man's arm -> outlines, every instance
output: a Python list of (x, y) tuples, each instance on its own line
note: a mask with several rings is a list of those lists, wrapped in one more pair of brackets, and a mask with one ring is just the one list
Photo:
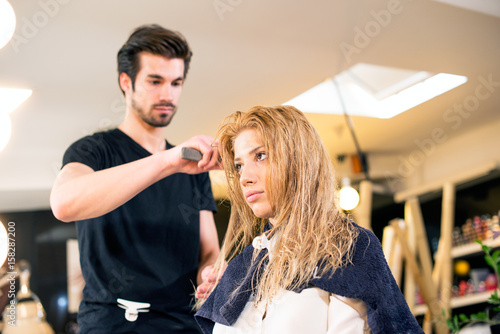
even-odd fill
[(197, 284), (200, 285), (204, 280), (202, 273), (205, 268), (210, 267), (214, 264), (219, 254), (219, 245), (217, 231), (215, 225), (213, 214), (212, 211), (204, 210), (200, 212), (200, 258), (199, 262), (197, 280)]
[[(81, 163), (70, 163), (63, 167), (57, 177), (50, 196), (50, 204), (55, 217), (63, 221), (68, 222), (97, 217), (105, 214), (122, 205), (144, 189), (156, 182), (168, 176), (179, 172), (195, 174), (218, 168), (218, 153), (216, 148), (210, 146), (212, 139), (205, 136), (198, 136), (174, 148), (156, 153), (148, 157), (126, 164), (99, 171), (95, 171), (91, 168)], [(183, 146), (193, 147), (203, 153), (203, 159), (197, 162), (180, 159), (180, 151)]]

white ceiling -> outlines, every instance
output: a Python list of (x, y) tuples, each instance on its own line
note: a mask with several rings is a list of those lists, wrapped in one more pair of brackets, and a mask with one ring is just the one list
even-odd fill
[[(117, 83), (115, 54), (133, 29), (143, 23), (156, 23), (183, 32), (195, 52), (178, 113), (166, 132), (166, 137), (173, 143), (179, 143), (196, 134), (214, 135), (221, 120), (234, 110), (245, 110), (254, 105), (275, 105), (283, 103), (326, 79), (359, 62), (398, 68), (465, 75), (470, 79), (466, 84), (389, 120), (354, 117), (353, 121), (361, 148), (368, 153), (403, 152), (413, 149), (415, 140), (446, 123), (445, 115), (449, 109), (475, 95), (481, 80), (493, 81), (493, 94), (479, 103), (459, 128), (448, 134), (451, 138), (500, 119), (500, 83), (500, 17), (484, 13), (499, 13), (499, 0), (485, 1), (491, 10), (471, 10), (435, 1), (329, 0), (308, 1), (304, 0), (208, 0), (203, 1), (145, 0), (42, 0), (36, 1), (10, 0), (18, 19), (15, 38), (0, 51), (0, 87), (31, 88), (34, 94), (11, 115), (13, 130), (11, 140), (0, 156), (0, 211), (48, 208), (48, 195), (65, 149), (71, 142), (88, 133), (118, 124), (123, 116), (123, 101)], [(354, 152), (354, 144), (342, 116), (313, 114), (309, 116), (322, 135), (332, 156)]]

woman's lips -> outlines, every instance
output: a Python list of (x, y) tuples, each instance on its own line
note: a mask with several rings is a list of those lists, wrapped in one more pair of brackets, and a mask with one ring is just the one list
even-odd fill
[(255, 201), (263, 193), (259, 191), (250, 191), (245, 194), (245, 195), (247, 202), (249, 202), (250, 203)]

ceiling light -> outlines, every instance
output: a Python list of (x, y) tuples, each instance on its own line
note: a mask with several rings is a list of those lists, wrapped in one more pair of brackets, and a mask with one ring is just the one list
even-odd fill
[(296, 107), (304, 112), (334, 114), (341, 115), (345, 113), (354, 116), (361, 116), (387, 119), (395, 116), (458, 86), (466, 82), (468, 77), (443, 73), (435, 74), (423, 71), (414, 71), (373, 65), (360, 63), (312, 88), (285, 103)]
[(6, 113), (0, 112), (0, 152), (4, 149), (8, 142), (10, 138), (11, 134), (11, 123), (10, 118), (8, 113)]
[(8, 251), (8, 237), (6, 229), (2, 222), (0, 220), (0, 267), (2, 267), (7, 257)]
[(342, 187), (339, 193), (339, 204), (342, 209), (349, 211), (355, 208), (359, 203), (360, 198), (358, 193), (355, 189), (351, 187), (350, 180), (347, 176), (342, 179)]
[(14, 11), (10, 3), (6, 0), (0, 0), (0, 48), (4, 47), (8, 43), (12, 37), (14, 33), (16, 25), (16, 19)]
[(493, 0), (476, 0), (472, 1), (462, 0), (433, 0), (435, 1), (462, 8), (469, 10), (478, 12), (483, 14), (495, 16), (500, 18), (500, 2)]
[(0, 113), (9, 113), (16, 109), (20, 105), (28, 98), (31, 96), (33, 90), (27, 89), (0, 88)]
[(380, 118), (390, 118), (444, 93), (466, 82), (468, 77), (443, 73), (439, 73), (402, 91), (387, 98), (381, 101), (378, 106), (378, 113)]
[(0, 151), (2, 151), (7, 144), (10, 138), (11, 134), (11, 122), (9, 113), (14, 110), (28, 98), (31, 96), (33, 90), (25, 89), (0, 88)]

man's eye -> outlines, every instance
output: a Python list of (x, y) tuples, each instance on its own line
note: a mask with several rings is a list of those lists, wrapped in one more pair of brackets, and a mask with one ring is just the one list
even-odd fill
[(153, 85), (157, 85), (160, 84), (160, 81), (158, 80), (153, 80), (149, 82)]

